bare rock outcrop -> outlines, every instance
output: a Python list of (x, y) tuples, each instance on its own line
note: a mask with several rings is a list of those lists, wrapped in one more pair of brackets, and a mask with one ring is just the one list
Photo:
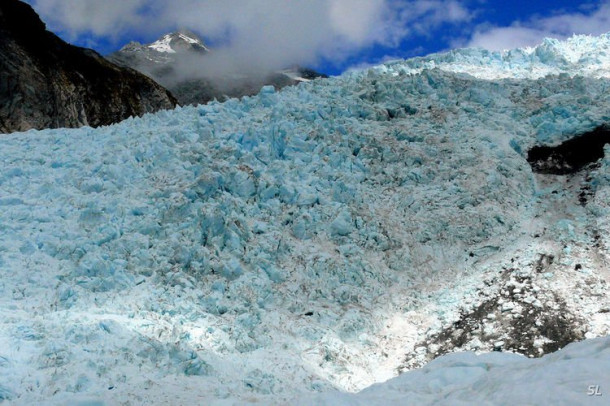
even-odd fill
[(177, 102), (170, 92), (149, 78), (131, 69), (116, 66), (92, 50), (70, 45), (46, 29), (45, 25), (30, 6), (18, 0), (1, 0), (0, 5), (0, 132), (6, 133), (31, 129), (109, 125), (129, 117), (175, 107)]

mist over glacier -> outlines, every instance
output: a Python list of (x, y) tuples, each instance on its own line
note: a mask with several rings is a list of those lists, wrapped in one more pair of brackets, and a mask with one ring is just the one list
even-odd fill
[[(398, 62), (277, 91), (267, 86), (257, 96), (162, 112), (97, 129), (31, 131), (2, 137), (0, 186), (0, 400), (17, 404), (61, 404), (67, 402), (187, 404), (282, 403), (336, 389), (355, 392), (455, 350), (518, 352), (537, 357), (572, 340), (607, 336), (610, 325), (607, 259), (610, 181), (607, 156), (582, 177), (536, 175), (525, 157), (535, 145), (555, 145), (609, 123), (608, 75), (610, 36), (597, 37), (574, 37), (567, 42), (547, 41), (539, 47), (502, 54), (469, 49)], [(574, 351), (575, 364), (581, 369), (593, 357), (602, 359), (587, 371), (566, 371), (565, 379), (584, 380), (564, 390), (586, 403), (588, 386), (609, 387), (608, 339), (596, 339), (588, 350), (585, 342)], [(473, 354), (442, 357), (427, 366), (440, 374), (454, 359), (472, 366), (461, 383), (483, 376)], [(532, 361), (505, 353), (492, 359), (493, 369), (526, 365), (553, 365), (561, 356)], [(527, 348), (521, 349), (510, 330), (531, 310), (537, 315)], [(451, 372), (435, 387), (431, 384), (421, 405), (452, 388)], [(408, 372), (388, 384), (410, 388), (409, 380), (426, 372)], [(480, 312), (480, 328), (451, 330), (457, 321), (474, 321)], [(570, 335), (558, 337), (550, 326), (561, 322)], [(587, 193), (586, 206), (577, 200), (584, 189)]]

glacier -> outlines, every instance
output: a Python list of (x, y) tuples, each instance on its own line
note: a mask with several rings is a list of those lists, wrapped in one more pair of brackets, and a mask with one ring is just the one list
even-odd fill
[[(553, 366), (553, 354), (531, 361), (572, 341), (608, 336), (610, 329), (610, 302), (607, 295), (610, 197), (610, 154), (583, 175), (551, 176), (534, 173), (527, 160), (527, 150), (537, 145), (555, 145), (610, 122), (608, 87), (609, 34), (598, 37), (576, 36), (565, 42), (547, 40), (537, 48), (498, 53), (470, 49), (400, 61), (276, 91), (267, 86), (256, 96), (161, 112), (96, 129), (28, 131), (4, 136), (0, 155), (0, 402), (11, 404), (282, 404), (301, 399), (353, 399), (332, 391), (356, 392), (408, 370), (429, 365), (388, 382), (388, 394), (431, 370), (450, 381), (453, 373), (443, 371), (456, 363), (479, 365), (473, 355), (441, 355), (461, 350), (517, 352), (526, 355), (491, 354), (495, 380), (523, 365)], [(587, 402), (587, 385), (608, 387), (608, 339), (586, 340), (579, 348), (591, 341), (602, 357), (582, 390), (582, 402)], [(580, 365), (583, 369), (594, 355), (582, 349)], [(527, 335), (528, 346), (522, 348), (514, 330)], [(587, 205), (578, 204), (583, 187), (589, 192)], [(379, 396), (382, 386), (362, 391)], [(470, 380), (483, 379), (474, 367)]]
[(405, 61), (396, 61), (372, 68), (392, 74), (406, 73), (413, 74), (421, 73), (425, 69), (436, 69), (456, 73), (465, 73), (476, 78), (492, 80), (509, 78), (518, 79), (538, 79), (550, 75), (586, 76), (597, 78), (610, 78), (610, 50), (608, 41), (610, 32), (600, 36), (576, 35), (565, 41), (549, 38), (544, 39), (543, 43), (535, 47), (520, 48), (501, 52), (476, 48), (452, 50), (444, 53), (415, 58)]

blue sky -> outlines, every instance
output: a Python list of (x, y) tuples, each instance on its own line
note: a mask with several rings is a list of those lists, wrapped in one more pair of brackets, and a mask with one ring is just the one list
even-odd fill
[(566, 38), (575, 33), (596, 35), (610, 31), (610, 0), (587, 1), (569, 0), (540, 1), (430, 0), (106, 0), (27, 0), (39, 13), (50, 29), (72, 44), (94, 48), (103, 55), (116, 50), (128, 41), (151, 42), (161, 35), (177, 28), (189, 28), (201, 35), (209, 46), (229, 52), (247, 63), (273, 67), (295, 64), (307, 65), (329, 74), (337, 74), (350, 68), (375, 64), (385, 60), (423, 55), (458, 47), (475, 46), (498, 50), (538, 44), (544, 37)]

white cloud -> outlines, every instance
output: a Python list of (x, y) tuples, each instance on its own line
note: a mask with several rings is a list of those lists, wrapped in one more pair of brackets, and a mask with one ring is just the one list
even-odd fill
[[(364, 43), (370, 39), (371, 29), (375, 24), (384, 20), (383, 15), (386, 5), (384, 0), (330, 0), (330, 8), (329, 13), (330, 21), (330, 25), (337, 33), (348, 41), (355, 44)], [(371, 27), (368, 29), (363, 29), (363, 27)]]
[(469, 41), (463, 41), (459, 44), (474, 47), (480, 47), (491, 50), (503, 50), (521, 47), (538, 45), (545, 37), (564, 39), (576, 34), (585, 34), (598, 35), (610, 31), (610, 0), (606, 0), (584, 12), (569, 14), (558, 14), (552, 17), (540, 18), (535, 18), (525, 22), (516, 21), (507, 27), (481, 26), (476, 30)]
[(28, 0), (53, 30), (62, 32), (73, 40), (87, 36), (113, 40), (123, 40), (127, 33), (158, 35), (180, 27), (192, 29), (209, 39), (226, 41), (229, 47), (221, 51), (231, 53), (232, 57), (254, 65), (275, 67), (295, 63), (314, 63), (322, 57), (339, 62), (361, 49), (377, 44), (396, 46), (405, 38), (416, 35), (426, 35), (434, 28), (446, 23), (455, 24), (470, 20), (470, 12), (455, 0), (102, 0)]
[(32, 5), (51, 29), (65, 32), (72, 40), (85, 33), (105, 37), (114, 38), (134, 26), (143, 25), (145, 21), (144, 9), (148, 0), (97, 1), (93, 0), (25, 0)]

